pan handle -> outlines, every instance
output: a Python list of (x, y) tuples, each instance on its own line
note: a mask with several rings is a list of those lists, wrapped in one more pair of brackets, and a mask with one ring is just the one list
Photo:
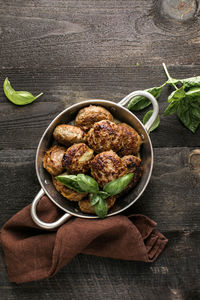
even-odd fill
[(47, 223), (40, 220), (37, 215), (36, 211), (37, 205), (41, 197), (45, 194), (42, 188), (35, 197), (32, 203), (31, 210), (31, 215), (34, 222), (40, 227), (44, 229), (52, 229), (56, 228), (61, 225), (70, 218), (71, 218), (71, 215), (67, 213), (64, 214), (61, 218), (56, 221), (52, 223)]
[(155, 121), (158, 115), (159, 110), (159, 106), (157, 101), (153, 95), (148, 92), (144, 91), (135, 91), (129, 94), (121, 100), (118, 104), (122, 106), (125, 106), (133, 97), (138, 96), (143, 96), (149, 99), (151, 102), (153, 106), (153, 113), (149, 120), (147, 122), (144, 126), (147, 132), (148, 132), (151, 127)]

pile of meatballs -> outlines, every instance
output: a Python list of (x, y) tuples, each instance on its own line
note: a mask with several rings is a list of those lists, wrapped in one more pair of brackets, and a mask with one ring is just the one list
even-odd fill
[[(43, 158), (43, 166), (52, 176), (52, 181), (57, 191), (70, 201), (77, 201), (80, 209), (83, 213), (95, 214), (94, 207), (90, 205), (90, 196), (86, 193), (78, 193), (56, 180), (55, 176), (62, 174), (76, 174), (83, 173), (92, 176), (98, 182), (100, 189), (109, 182), (129, 173), (134, 173), (133, 179), (122, 193), (126, 192), (135, 186), (142, 176), (142, 166), (139, 153), (142, 140), (136, 130), (125, 123), (116, 123), (111, 113), (103, 107), (91, 105), (89, 107), (85, 107), (79, 111), (75, 119), (75, 126), (66, 124), (61, 124), (56, 127), (53, 132), (53, 136), (57, 144), (53, 145), (50, 149), (47, 150)], [(116, 200), (116, 195), (106, 199), (109, 210), (113, 206)]]

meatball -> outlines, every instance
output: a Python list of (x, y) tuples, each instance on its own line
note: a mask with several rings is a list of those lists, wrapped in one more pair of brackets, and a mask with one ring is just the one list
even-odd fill
[[(90, 201), (87, 197), (86, 199), (84, 199), (78, 202), (79, 207), (82, 212), (90, 214), (95, 214), (94, 206), (92, 206), (90, 205)], [(106, 199), (106, 201), (108, 206), (108, 210), (113, 206), (116, 200), (116, 197), (114, 196), (112, 196)]]
[(84, 131), (88, 131), (93, 125), (96, 122), (103, 120), (108, 120), (113, 121), (113, 117), (109, 111), (104, 108), (100, 106), (89, 105), (91, 106), (87, 107), (86, 107), (80, 110), (76, 117), (75, 121), (75, 125), (81, 127)]
[(140, 136), (135, 129), (134, 129), (127, 124), (125, 123), (120, 123), (119, 125), (118, 123), (118, 128), (121, 129), (122, 133), (122, 146), (119, 152), (119, 155), (122, 156), (126, 155), (137, 154), (139, 151), (142, 140)]
[(132, 155), (128, 155), (123, 157), (122, 158), (123, 163), (126, 165), (128, 172), (127, 170), (127, 174), (129, 173), (133, 173), (134, 175), (133, 179), (132, 180), (129, 184), (127, 188), (128, 189), (129, 189), (135, 186), (140, 179), (142, 175), (143, 169), (142, 170), (141, 160), (140, 158)]
[(57, 142), (64, 145), (69, 146), (75, 143), (79, 143), (87, 141), (86, 140), (86, 133), (80, 128), (75, 126), (64, 124), (60, 124), (62, 125), (59, 125), (54, 129), (53, 136)]
[(78, 193), (75, 191), (71, 189), (70, 189), (63, 184), (54, 177), (52, 175), (52, 180), (53, 184), (58, 192), (62, 194), (62, 196), (66, 198), (71, 201), (79, 201), (83, 199), (83, 198), (87, 196), (87, 193)]
[(114, 123), (108, 120), (103, 120), (95, 123), (88, 133), (88, 144), (95, 152), (100, 153), (100, 152), (112, 150), (116, 152), (119, 151), (122, 146), (122, 130)]
[(75, 144), (68, 148), (66, 152), (64, 154), (62, 162), (63, 167), (65, 167), (70, 173), (74, 174), (83, 173), (87, 173), (90, 167), (90, 162), (93, 157), (93, 150), (89, 148), (86, 144), (82, 143), (78, 143), (80, 144)]
[(120, 157), (114, 152), (112, 151), (107, 151), (99, 154), (95, 156), (91, 163), (91, 175), (95, 178), (98, 183), (100, 187), (102, 187), (109, 182), (114, 180), (126, 174), (127, 173), (127, 169)]
[(50, 149), (46, 151), (44, 156), (43, 159), (43, 167), (52, 175), (56, 176), (62, 173), (64, 169), (62, 165), (62, 161), (66, 148), (65, 148), (61, 146), (55, 145), (50, 148)]

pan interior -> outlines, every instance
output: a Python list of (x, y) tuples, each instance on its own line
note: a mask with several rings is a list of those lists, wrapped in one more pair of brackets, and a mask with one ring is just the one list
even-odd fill
[(43, 168), (42, 160), (46, 150), (53, 144), (53, 139), (52, 134), (54, 129), (58, 124), (71, 123), (73, 122), (79, 110), (84, 107), (88, 106), (92, 104), (97, 105), (101, 105), (110, 111), (114, 118), (122, 122), (124, 122), (135, 128), (138, 133), (142, 136), (143, 142), (140, 153), (144, 170), (143, 175), (137, 186), (130, 191), (127, 195), (118, 199), (113, 207), (109, 211), (108, 216), (116, 214), (124, 210), (133, 204), (138, 199), (145, 189), (149, 181), (151, 175), (153, 163), (153, 154), (151, 142), (141, 122), (131, 112), (117, 104), (106, 100), (89, 100), (74, 105), (66, 109), (57, 116), (50, 124), (44, 133), (41, 139), (37, 150), (36, 159), (36, 172), (40, 183), (45, 192), (52, 201), (63, 210), (75, 216), (86, 218), (97, 218), (97, 216), (93, 216), (88, 214), (82, 213), (79, 208), (77, 202), (72, 202), (63, 197), (55, 188), (52, 183), (51, 175)]

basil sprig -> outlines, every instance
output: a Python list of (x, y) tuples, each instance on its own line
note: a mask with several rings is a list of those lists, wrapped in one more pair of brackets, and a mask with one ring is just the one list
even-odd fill
[(107, 214), (108, 210), (107, 202), (105, 201), (108, 197), (113, 196), (120, 193), (121, 191), (125, 189), (132, 179), (134, 174), (130, 173), (110, 182), (104, 186), (103, 191), (99, 191), (99, 186), (97, 182), (93, 177), (83, 174), (73, 175), (69, 175), (65, 174), (57, 176), (55, 178), (69, 188), (79, 193), (86, 193), (86, 192), (91, 194), (90, 199), (90, 204), (95, 207), (94, 208), (95, 212), (100, 218), (104, 218)]
[[(163, 116), (171, 115), (176, 113), (181, 122), (190, 130), (195, 133), (200, 124), (200, 76), (193, 77), (184, 79), (176, 79), (171, 77), (165, 64), (163, 62), (163, 67), (168, 78), (168, 80), (162, 85), (158, 87), (154, 87), (144, 91), (150, 92), (157, 100), (160, 95), (164, 86), (169, 85), (173, 86), (175, 90), (169, 95), (168, 100), (168, 105), (164, 111)], [(149, 106), (152, 103), (146, 98), (141, 96), (137, 96), (132, 99), (129, 104), (128, 107), (129, 110), (134, 111), (141, 110)], [(149, 131), (150, 132), (154, 130), (159, 126), (160, 120), (159, 115), (158, 117), (152, 126)], [(145, 124), (152, 114), (152, 111), (148, 111), (144, 117), (143, 122)]]
[(15, 91), (12, 87), (9, 80), (6, 78), (3, 85), (3, 89), (6, 96), (11, 102), (17, 105), (24, 105), (28, 104), (32, 102), (42, 95), (43, 93), (38, 94), (40, 95), (35, 96), (30, 93), (31, 92), (23, 91)]

